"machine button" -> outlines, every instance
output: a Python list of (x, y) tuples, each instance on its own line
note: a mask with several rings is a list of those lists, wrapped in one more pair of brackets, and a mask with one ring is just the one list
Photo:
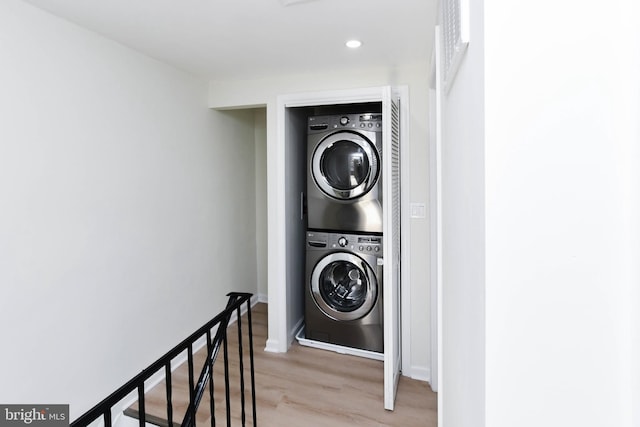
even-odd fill
[(348, 240), (344, 237), (340, 237), (338, 241), (338, 244), (342, 247), (343, 247), (347, 246), (348, 242)]
[(379, 128), (381, 127), (381, 124), (380, 123), (376, 123), (376, 127)]
[(358, 249), (361, 251), (365, 250), (364, 249), (364, 248), (361, 244)]
[(373, 127), (373, 124), (372, 123), (368, 123), (368, 127), (371, 127), (369, 128)]
[(346, 126), (349, 122), (349, 118), (345, 116), (344, 116), (340, 118), (340, 124), (344, 126)]
[(374, 247), (375, 252), (379, 252), (380, 248), (376, 246), (375, 249)]
[(371, 251), (372, 250), (371, 246), (367, 246), (367, 251)]
[(360, 127), (363, 128), (365, 127), (365, 124), (364, 123), (360, 123)]

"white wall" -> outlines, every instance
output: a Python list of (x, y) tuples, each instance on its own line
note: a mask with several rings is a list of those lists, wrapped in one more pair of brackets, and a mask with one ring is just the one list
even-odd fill
[(640, 256), (640, 135), (639, 32), (637, 25), (638, 6), (627, 0), (611, 1), (606, 6), (587, 3), (483, 1), (471, 3), (471, 43), (453, 88), (444, 103), (443, 158), (444, 332), (443, 417), (445, 426), (639, 426), (640, 382), (638, 363)]
[[(211, 81), (209, 91), (209, 105), (214, 108), (250, 107), (267, 104), (267, 141), (276, 144), (276, 103), (278, 95), (327, 90), (336, 90), (388, 85), (408, 85), (410, 93), (410, 145), (411, 159), (410, 166), (411, 176), (409, 184), (411, 201), (426, 203), (428, 196), (428, 52), (424, 52), (424, 61), (396, 67), (356, 70), (341, 70), (337, 67), (334, 73), (289, 75), (252, 80), (224, 81)], [(428, 218), (411, 219), (410, 266), (411, 285), (404, 290), (410, 292), (410, 300), (415, 303), (409, 308), (411, 321), (410, 360), (403, 368), (405, 374), (426, 380), (430, 378), (430, 351), (429, 306), (430, 302), (428, 261), (429, 257), (428, 232)], [(272, 222), (274, 213), (269, 213)], [(270, 318), (271, 324), (276, 321)]]
[(255, 238), (254, 118), (252, 112), (213, 112), (206, 107), (206, 83), (15, 0), (0, 1), (0, 184), (0, 334), (3, 344), (0, 359), (0, 401), (7, 403), (70, 403), (72, 419), (96, 403), (214, 315), (223, 306), (228, 290), (256, 291)]
[(439, 410), (445, 427), (484, 427), (485, 349), (485, 306), (485, 231), (484, 96), (483, 75), (484, 59), (482, 1), (471, 1), (470, 43), (456, 76), (453, 87), (443, 96), (442, 103), (441, 185), (442, 195), (442, 352), (441, 364), (442, 378), (439, 384), (442, 404)]
[(630, 339), (631, 289), (640, 286), (638, 239), (638, 193), (640, 92), (638, 82), (638, 6), (624, 0), (614, 0), (605, 4), (544, 1), (520, 3), (487, 0), (485, 9), (486, 137), (485, 141), (486, 193), (486, 280), (487, 426), (630, 426), (632, 405), (629, 384), (632, 364)]
[(256, 203), (256, 236), (257, 290), (259, 296), (262, 301), (266, 301), (268, 292), (267, 286), (268, 282), (267, 253), (268, 253), (267, 238), (267, 139), (266, 108), (259, 108), (254, 110), (255, 114), (254, 118), (255, 122), (255, 157), (256, 169), (255, 173)]

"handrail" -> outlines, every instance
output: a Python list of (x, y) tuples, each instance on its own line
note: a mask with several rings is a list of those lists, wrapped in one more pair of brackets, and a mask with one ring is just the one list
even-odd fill
[[(249, 329), (250, 367), (253, 409), (253, 425), (256, 426), (255, 389), (250, 299), (253, 294), (245, 293), (231, 292), (225, 309), (141, 372), (81, 416), (70, 423), (70, 427), (85, 427), (99, 418), (103, 417), (105, 427), (112, 427), (111, 410), (114, 406), (133, 391), (138, 390), (139, 422), (141, 427), (145, 426), (144, 391), (144, 382), (164, 367), (167, 383), (167, 413), (169, 425), (173, 425), (172, 417), (173, 411), (171, 400), (171, 361), (186, 350), (188, 351), (190, 388), (190, 403), (183, 422), (182, 427), (191, 427), (195, 425), (195, 414), (208, 381), (213, 392), (211, 377), (213, 373), (213, 364), (221, 344), (224, 343), (224, 352), (227, 353), (227, 327), (233, 312), (237, 311), (239, 336), (241, 340), (241, 305), (247, 302), (247, 310)], [(196, 385), (193, 384), (193, 343), (203, 336), (207, 335), (208, 356)], [(225, 355), (225, 381), (227, 389), (227, 419), (230, 420), (228, 390), (229, 386), (227, 359)], [(242, 417), (244, 426), (244, 393), (243, 372), (241, 372), (242, 388)], [(217, 326), (215, 339), (211, 341), (211, 330)], [(242, 341), (239, 341), (239, 351), (242, 358)], [(240, 363), (242, 369), (243, 363), (241, 358)], [(197, 403), (194, 401), (197, 395)]]

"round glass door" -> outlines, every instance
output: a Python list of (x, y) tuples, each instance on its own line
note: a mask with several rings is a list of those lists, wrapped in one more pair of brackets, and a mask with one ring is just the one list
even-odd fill
[(327, 255), (316, 264), (311, 276), (311, 293), (316, 304), (326, 315), (335, 320), (354, 320), (366, 316), (375, 303), (377, 295), (377, 282), (373, 271), (366, 262), (356, 255), (342, 252), (338, 252)]
[(330, 197), (343, 200), (347, 200), (359, 197), (367, 193), (375, 184), (379, 174), (379, 156), (374, 146), (367, 138), (360, 134), (348, 131), (341, 131), (328, 136), (318, 144), (311, 161), (311, 169), (314, 180), (320, 189)]

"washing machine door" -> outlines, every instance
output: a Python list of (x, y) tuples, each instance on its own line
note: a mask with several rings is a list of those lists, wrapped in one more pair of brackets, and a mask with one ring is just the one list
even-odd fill
[(367, 137), (360, 133), (349, 131), (339, 131), (325, 137), (317, 146), (313, 154), (310, 165), (313, 178), (318, 187), (328, 196), (340, 200), (349, 200), (363, 196), (373, 188), (378, 178), (380, 172), (379, 157), (376, 147)]
[(332, 319), (340, 321), (356, 320), (366, 316), (375, 304), (378, 291), (378, 284), (373, 270), (364, 260), (357, 255), (345, 252), (335, 252), (323, 257), (315, 266), (312, 272), (310, 286), (313, 299), (319, 309)]

